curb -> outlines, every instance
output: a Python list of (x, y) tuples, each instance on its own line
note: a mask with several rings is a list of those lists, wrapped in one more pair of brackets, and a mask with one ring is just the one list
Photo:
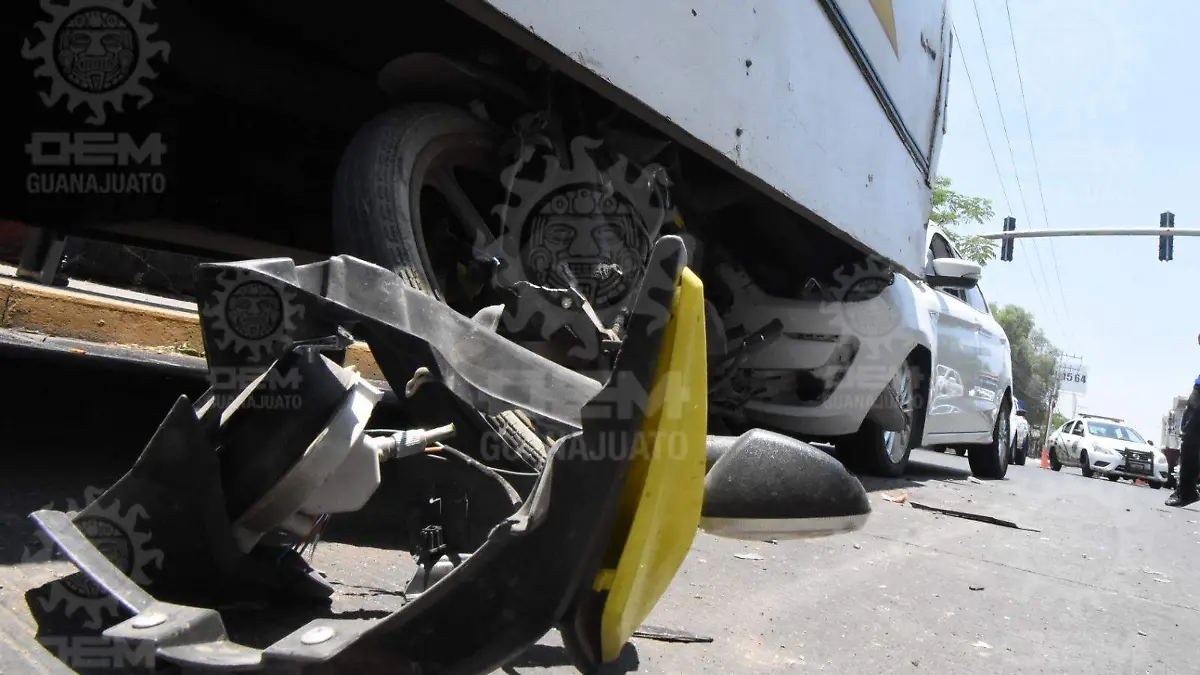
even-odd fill
[[(199, 319), (195, 313), (157, 307), (69, 290), (43, 286), (0, 276), (0, 328), (26, 331), (57, 337), (183, 353), (198, 354), (203, 348)], [(346, 366), (355, 366), (365, 378), (385, 380), (368, 347), (363, 343), (356, 343), (347, 350)]]

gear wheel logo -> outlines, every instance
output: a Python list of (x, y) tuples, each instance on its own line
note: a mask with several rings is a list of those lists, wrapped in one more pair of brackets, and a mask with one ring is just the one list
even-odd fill
[(155, 9), (152, 0), (73, 0), (65, 6), (50, 0), (41, 0), (41, 9), (51, 17), (50, 21), (36, 24), (44, 39), (34, 48), (26, 39), (22, 51), (24, 59), (41, 61), (34, 74), (38, 77), (48, 77), (52, 79), (51, 89), (40, 96), (48, 107), (54, 107), (65, 95), (68, 110), (74, 112), (80, 104), (86, 104), (92, 111), (86, 122), (97, 127), (107, 121), (107, 105), (122, 113), (126, 96), (137, 97), (139, 110), (153, 99), (152, 93), (142, 84), (142, 80), (155, 79), (157, 75), (150, 61), (157, 56), (164, 62), (169, 61), (170, 47), (166, 42), (150, 40), (159, 26), (141, 21), (144, 8)]
[(894, 282), (894, 273), (889, 265), (881, 259), (871, 257), (848, 268), (836, 271), (825, 302), (820, 306), (820, 312), (829, 318), (830, 324), (841, 335), (855, 337), (859, 343), (859, 353), (874, 361), (905, 347), (905, 340), (898, 330), (902, 321), (901, 313), (881, 296), (883, 291)]
[(296, 328), (296, 320), (304, 316), (304, 307), (295, 301), (295, 293), (281, 283), (246, 270), (237, 270), (233, 272), (223, 272), (217, 279), (218, 289), (212, 303), (204, 308), (203, 315), (213, 320), (213, 328), (219, 334), (216, 341), (218, 349), (248, 352), (248, 360), (259, 364), (290, 344), (290, 336)]
[[(110, 505), (84, 517), (75, 519), (74, 524), (120, 571), (141, 587), (151, 583), (147, 572), (152, 565), (157, 569), (162, 569), (163, 551), (150, 547), (151, 535), (148, 531), (139, 531), (139, 520), (149, 518), (142, 505), (135, 505), (123, 512), (119, 500), (114, 500)], [(100, 629), (107, 617), (117, 617), (119, 608), (117, 601), (85, 575), (77, 573), (50, 586), (49, 596), (42, 600), (43, 609), (48, 612), (54, 611), (61, 606), (69, 618), (81, 611), (86, 615), (85, 628)], [(58, 559), (57, 546), (40, 528), (36, 533), (39, 542), (33, 549), (26, 547), (22, 556), (22, 563), (43, 563)], [(104, 490), (90, 486), (85, 492), (83, 505), (68, 499), (68, 513), (80, 512), (103, 494)], [(55, 509), (54, 505), (46, 505), (43, 509)]]
[[(611, 327), (632, 294), (639, 288), (655, 237), (664, 223), (675, 220), (675, 209), (665, 205), (658, 189), (666, 187), (666, 170), (656, 164), (648, 165), (633, 181), (626, 178), (630, 170), (628, 159), (621, 155), (609, 169), (601, 172), (589, 151), (602, 147), (602, 141), (578, 136), (570, 144), (570, 166), (564, 166), (556, 156), (547, 156), (542, 180), (523, 179), (518, 175), (527, 164), (524, 156), (506, 169), (501, 177), (515, 203), (501, 204), (492, 211), (501, 217), (502, 237), (490, 242), (477, 242), (483, 254), (500, 262), (495, 281), (503, 287), (535, 287), (523, 293), (508, 326), (519, 331), (539, 321), (543, 340), (572, 322), (571, 317), (578, 310), (571, 295), (560, 292), (574, 282), (605, 326)], [(599, 346), (594, 335), (588, 333), (584, 350), (595, 354)]]

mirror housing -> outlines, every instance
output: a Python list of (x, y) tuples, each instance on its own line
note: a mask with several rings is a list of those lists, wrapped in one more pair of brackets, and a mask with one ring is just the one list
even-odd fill
[(865, 489), (837, 460), (814, 447), (791, 437), (760, 429), (753, 429), (739, 436), (708, 436), (707, 465), (700, 529), (719, 537), (753, 541), (815, 538), (856, 531), (864, 526), (871, 510)]
[(926, 282), (933, 287), (967, 289), (974, 288), (979, 283), (982, 273), (982, 266), (972, 261), (955, 258), (938, 258), (931, 261), (932, 274), (926, 274)]

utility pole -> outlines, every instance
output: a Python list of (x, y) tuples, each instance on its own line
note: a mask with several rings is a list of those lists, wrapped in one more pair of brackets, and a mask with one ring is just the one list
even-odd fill
[[(1041, 442), (1047, 444), (1053, 423), (1053, 415), (1058, 402), (1060, 391), (1060, 385), (1066, 359), (1081, 361), (1082, 357), (1071, 355), (1067, 355), (1057, 349), (1054, 353), (1053, 380), (1048, 388), (1049, 400), (1047, 406)], [(1077, 396), (1073, 407), (1077, 409)], [(1073, 418), (1077, 411), (1073, 409)]]

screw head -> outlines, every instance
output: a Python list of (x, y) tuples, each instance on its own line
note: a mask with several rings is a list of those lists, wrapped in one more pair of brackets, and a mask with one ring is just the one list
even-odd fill
[(316, 645), (327, 641), (332, 638), (335, 634), (334, 630), (327, 626), (320, 626), (307, 631), (301, 638), (301, 642), (306, 645)]
[(163, 624), (168, 619), (164, 614), (156, 612), (140, 614), (132, 619), (131, 624), (134, 628), (141, 629), (151, 628)]

